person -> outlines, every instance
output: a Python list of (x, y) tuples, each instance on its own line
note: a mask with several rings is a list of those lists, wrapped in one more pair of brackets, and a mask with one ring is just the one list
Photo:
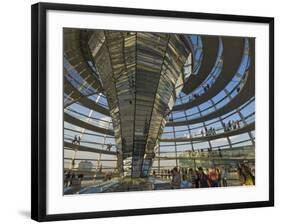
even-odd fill
[(180, 167), (180, 173), (183, 174), (184, 174), (184, 167)]
[(255, 168), (253, 168), (252, 167), (251, 172), (254, 178), (255, 176)]
[(232, 130), (236, 129), (234, 127), (235, 123), (232, 119), (231, 128), (232, 126)]
[(64, 185), (65, 187), (69, 187), (68, 186), (70, 180), (71, 174), (70, 176), (70, 171), (66, 171), (68, 172), (65, 172)]
[(188, 171), (188, 178), (191, 184), (192, 189), (193, 188), (196, 188), (196, 177), (195, 173), (192, 168), (189, 168)]
[(209, 169), (207, 167), (206, 169), (206, 174), (210, 173), (209, 172)]
[(154, 169), (152, 175), (155, 179), (156, 177), (156, 171)]
[(202, 87), (204, 88), (204, 92), (206, 93), (208, 89), (207, 86)]
[(240, 123), (238, 119), (237, 122), (237, 128), (240, 129)]
[(224, 122), (222, 122), (222, 125), (225, 132), (227, 131), (226, 128), (226, 126)]
[(246, 186), (254, 185), (255, 184), (254, 179), (254, 178), (249, 170), (248, 171), (244, 164), (243, 164), (239, 166), (237, 170), (238, 175), (241, 183), (241, 185)]
[(84, 174), (80, 174), (79, 173), (78, 178), (82, 183), (83, 177), (84, 179)]
[(245, 176), (243, 175), (241, 166), (238, 166), (237, 170), (237, 174), (239, 178), (240, 184), (243, 185), (244, 185), (245, 180)]
[(99, 173), (102, 173), (102, 164), (100, 164), (99, 169)]
[(222, 154), (220, 146), (218, 149), (219, 153), (219, 157), (222, 158)]
[(113, 144), (108, 144), (107, 147), (107, 151), (111, 151), (112, 145)]
[(75, 176), (76, 178), (74, 171), (71, 176), (70, 183), (69, 187), (70, 186), (74, 185), (73, 184), (74, 179), (75, 181)]
[(124, 138), (122, 138), (122, 145), (123, 151), (126, 151), (126, 139)]
[(208, 175), (209, 177), (210, 186), (213, 187), (218, 187), (219, 179), (219, 170), (217, 168), (213, 167), (210, 171)]
[(202, 127), (201, 132), (202, 138), (204, 135), (204, 129)]
[(196, 170), (195, 171), (195, 188), (199, 188), (200, 186), (199, 172)]
[(200, 188), (205, 188), (210, 187), (210, 185), (208, 177), (204, 172), (202, 167), (199, 167), (198, 169), (199, 185)]
[(187, 179), (187, 175), (185, 174), (182, 175), (182, 179), (181, 183), (180, 188), (185, 189), (186, 188), (190, 188), (191, 184)]
[(225, 168), (222, 168), (221, 171), (221, 186), (226, 187), (227, 187), (227, 177)]
[(152, 189), (155, 190), (157, 189), (157, 186), (155, 186), (156, 178), (156, 172), (157, 171), (153, 170), (152, 175)]
[(236, 120), (233, 124), (233, 129), (235, 130), (237, 128), (237, 124)]
[(110, 181), (112, 177), (112, 173), (110, 172), (106, 172), (105, 176), (104, 177), (104, 181), (108, 181), (109, 180)]
[(218, 187), (221, 187), (221, 172), (219, 168), (217, 168), (215, 169), (218, 175), (218, 181), (217, 179), (218, 185), (217, 183)]
[(79, 135), (77, 140), (77, 144), (79, 144), (80, 146), (81, 136)]
[(231, 121), (229, 119), (228, 126), (228, 131), (231, 131)]
[(237, 93), (239, 93), (240, 89), (240, 87), (237, 87), (236, 91), (237, 89)]
[(172, 182), (171, 180), (172, 189), (179, 189), (181, 185), (181, 178), (179, 173), (177, 167), (174, 167), (172, 170)]
[(171, 171), (168, 169), (167, 173), (168, 177), (169, 180), (171, 177)]
[(73, 158), (71, 163), (73, 168), (75, 165), (75, 159), (74, 160)]
[(205, 136), (207, 136), (208, 132), (208, 130), (206, 126), (204, 127), (205, 131)]
[(77, 135), (76, 134), (73, 140), (72, 143), (73, 144), (77, 143)]
[(243, 164), (242, 169), (242, 171), (244, 175), (245, 181), (244, 180), (244, 185), (248, 186), (253, 185), (255, 185), (255, 178), (252, 173), (250, 169), (247, 165)]

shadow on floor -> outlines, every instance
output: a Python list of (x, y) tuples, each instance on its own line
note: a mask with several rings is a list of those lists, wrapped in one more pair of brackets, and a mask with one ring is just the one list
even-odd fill
[(22, 216), (26, 218), (30, 218), (31, 216), (31, 215), (30, 211), (25, 210), (21, 210), (17, 212)]

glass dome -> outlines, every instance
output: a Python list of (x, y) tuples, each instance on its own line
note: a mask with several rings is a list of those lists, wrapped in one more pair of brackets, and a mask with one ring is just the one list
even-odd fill
[[(171, 49), (178, 52), (186, 50), (186, 61), (180, 69), (184, 76), (182, 83), (178, 81), (173, 93), (174, 104), (169, 101), (170, 109), (166, 107), (167, 114), (163, 115), (162, 121), (158, 136), (154, 143), (152, 157), (145, 149), (140, 170), (140, 177), (150, 178), (154, 176), (160, 180), (166, 180), (170, 178), (171, 170), (176, 167), (182, 174), (191, 168), (195, 170), (201, 167), (208, 169), (215, 167), (228, 170), (238, 169), (241, 164), (247, 164), (253, 171), (254, 167), (255, 125), (254, 64), (254, 40), (246, 37), (230, 37), (181, 34), (176, 37)], [(64, 29), (64, 171), (84, 175), (84, 184), (106, 179), (110, 173), (110, 178), (124, 176), (120, 174), (120, 167), (134, 166), (135, 150), (135, 135), (133, 139), (133, 152), (120, 163), (119, 157), (126, 138), (128, 145), (129, 137), (116, 137), (118, 133), (114, 108), (112, 104), (113, 100), (105, 86), (105, 77), (100, 73), (105, 65), (97, 65), (98, 55), (105, 44), (110, 51), (111, 44), (120, 44), (109, 40), (117, 37), (112, 33), (102, 38), (100, 33), (93, 34), (88, 30)], [(163, 36), (154, 36), (152, 50), (145, 34), (141, 36), (138, 32), (124, 32), (124, 46), (123, 51), (139, 51), (134, 62), (128, 65), (129, 56), (124, 53), (123, 65), (128, 70), (134, 66), (140, 71), (140, 65), (152, 60), (154, 64), (158, 53), (154, 48), (162, 48), (156, 44), (166, 41)], [(125, 116), (118, 95), (125, 91), (121, 84), (114, 82), (122, 116), (121, 132), (124, 136), (125, 125), (130, 126), (130, 114)], [(111, 58), (112, 71), (122, 66), (120, 61), (114, 65), (116, 58)], [(143, 118), (144, 126), (150, 126), (148, 120), (152, 121), (157, 117)], [(169, 58), (167, 48), (161, 57)], [(132, 80), (131, 86), (137, 85), (138, 80)], [(117, 54), (112, 47), (111, 57)], [(232, 185), (242, 184), (237, 179)], [(147, 161), (147, 167), (145, 176), (144, 165)], [(136, 43), (136, 49), (129, 47)], [(131, 132), (138, 136), (136, 129)], [(122, 106), (132, 105), (132, 101)], [(108, 187), (107, 191), (113, 191), (112, 187)], [(127, 124), (123, 124), (127, 116)], [(99, 40), (95, 41), (93, 35)], [(171, 36), (166, 40), (171, 41)], [(69, 192), (67, 187), (65, 193)], [(133, 175), (133, 170), (129, 175)]]

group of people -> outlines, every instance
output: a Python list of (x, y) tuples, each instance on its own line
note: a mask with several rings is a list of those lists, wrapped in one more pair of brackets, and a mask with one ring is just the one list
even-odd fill
[(245, 164), (240, 164), (238, 168), (238, 173), (240, 180), (241, 184), (247, 186), (251, 185), (255, 185), (255, 177), (254, 170), (253, 170), (248, 166)]
[(233, 121), (229, 120), (228, 123), (226, 123), (222, 122), (223, 127), (225, 132), (235, 130), (240, 128), (240, 124), (239, 120)]
[(76, 144), (80, 145), (81, 137), (76, 135), (75, 134), (73, 141), (72, 139), (72, 144)]
[(189, 102), (197, 98), (202, 95), (202, 94), (207, 92), (213, 83), (208, 83), (204, 85), (202, 85), (204, 92), (202, 93), (195, 93), (190, 96), (189, 97)]
[(189, 101), (190, 102), (195, 99), (199, 97), (200, 96), (202, 95), (199, 93), (195, 93), (191, 95), (190, 95), (188, 99)]
[(171, 184), (172, 189), (189, 188), (200, 188), (217, 187), (221, 187), (221, 186), (225, 187), (227, 186), (227, 182), (226, 173), (224, 169), (219, 170), (221, 169), (215, 167), (206, 170), (206, 173), (201, 166), (198, 169), (194, 170), (193, 168), (185, 169), (180, 172), (177, 167), (176, 167), (172, 169), (171, 174), (172, 177)]
[(111, 151), (112, 145), (113, 144), (108, 144), (106, 149), (107, 151)]
[(205, 128), (202, 128), (200, 132), (203, 138), (203, 136), (209, 136), (216, 135), (216, 129), (212, 127), (211, 127), (208, 129), (207, 127), (203, 127)]
[[(213, 166), (214, 167), (204, 169), (201, 167), (195, 168), (197, 169), (189, 168), (190, 169), (184, 168), (178, 169), (177, 167), (173, 168), (168, 174), (168, 178), (171, 179), (171, 189), (192, 188), (198, 188), (221, 187), (228, 187), (228, 179), (227, 181), (228, 172), (226, 168), (222, 167), (220, 168)], [(239, 180), (241, 186), (248, 186), (255, 185), (255, 174), (254, 170), (248, 165), (244, 163), (238, 165), (234, 172), (237, 176)]]
[(73, 184), (74, 180), (79, 180), (80, 184), (83, 179), (84, 177), (84, 174), (80, 174), (76, 175), (73, 171), (72, 173), (69, 171), (65, 171), (64, 176), (64, 187), (71, 187)]
[[(239, 120), (233, 121), (230, 120), (226, 123), (222, 122), (222, 127), (223, 125), (224, 132), (226, 132), (238, 129), (240, 128), (240, 122)], [(208, 127), (210, 128), (205, 127), (203, 128), (201, 128), (200, 133), (202, 137), (205, 136), (209, 136), (216, 135), (216, 129), (213, 127)]]
[(210, 85), (208, 84), (204, 86), (203, 87), (205, 93), (206, 93), (210, 87)]

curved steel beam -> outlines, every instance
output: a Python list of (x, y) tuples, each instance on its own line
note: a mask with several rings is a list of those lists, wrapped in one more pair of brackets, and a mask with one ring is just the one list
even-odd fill
[(161, 138), (160, 141), (163, 142), (185, 142), (194, 141), (192, 142), (199, 141), (206, 141), (210, 140), (217, 139), (229, 136), (236, 135), (255, 130), (255, 122), (252, 123), (247, 125), (242, 128), (226, 132), (221, 133), (219, 134), (207, 136), (203, 136), (190, 138), (185, 137), (173, 138)]
[[(223, 115), (237, 108), (245, 103), (251, 98), (255, 95), (255, 64), (254, 60), (252, 60), (248, 72), (248, 77), (246, 83), (237, 95), (227, 104), (226, 105), (210, 114), (195, 119), (182, 121), (170, 121), (165, 125), (168, 126), (174, 126), (189, 125), (199, 123), (204, 121), (213, 119)], [(254, 40), (249, 40), (250, 48), (250, 53), (253, 59), (254, 57), (255, 59), (255, 45)]]
[[(86, 96), (82, 95), (75, 87), (71, 85), (67, 79), (64, 80), (65, 84), (64, 89), (65, 93), (71, 94), (69, 93), (71, 93), (78, 99), (73, 102), (78, 102), (84, 106), (92, 110), (100, 113), (107, 116), (110, 116), (109, 110), (106, 108), (105, 108), (92, 100), (91, 100)], [(72, 104), (71, 102), (70, 104), (66, 105), (65, 108)]]
[(194, 100), (183, 104), (177, 105), (173, 107), (173, 111), (179, 111), (188, 109), (205, 102), (206, 101), (207, 101), (219, 93), (231, 80), (236, 73), (241, 63), (244, 51), (244, 38), (236, 37), (222, 37), (223, 45), (224, 48), (223, 53), (223, 66), (220, 74), (215, 83), (209, 88), (207, 92), (203, 94)]
[(85, 80), (87, 80), (87, 83), (91, 84), (91, 82), (93, 87), (97, 90), (102, 91), (102, 86), (99, 80), (93, 74), (93, 72), (89, 65), (88, 65), (84, 56), (84, 52), (82, 50), (85, 46), (85, 40), (81, 39), (86, 37), (81, 34), (81, 33), (80, 29), (65, 28), (64, 30), (63, 28), (63, 36), (64, 54), (70, 64), (74, 67), (81, 77)]
[(215, 64), (217, 58), (217, 54), (219, 45), (219, 41), (218, 37), (214, 36), (201, 36), (203, 44), (203, 56), (200, 68), (197, 75), (192, 74), (184, 85), (182, 92), (183, 92), (188, 95), (190, 93), (198, 87), (206, 78), (210, 73), (212, 69)]
[(64, 113), (64, 121), (65, 121), (72, 124), (89, 130), (99, 133), (101, 133), (113, 136), (114, 134), (113, 130), (110, 130), (95, 126), (86, 122), (80, 120), (66, 113)]
[(99, 153), (109, 155), (116, 155), (116, 152), (108, 151), (103, 150), (90, 147), (79, 145), (75, 145), (69, 142), (64, 141), (64, 147), (65, 147), (69, 150), (75, 150), (77, 149), (79, 151), (84, 151), (88, 152)]

